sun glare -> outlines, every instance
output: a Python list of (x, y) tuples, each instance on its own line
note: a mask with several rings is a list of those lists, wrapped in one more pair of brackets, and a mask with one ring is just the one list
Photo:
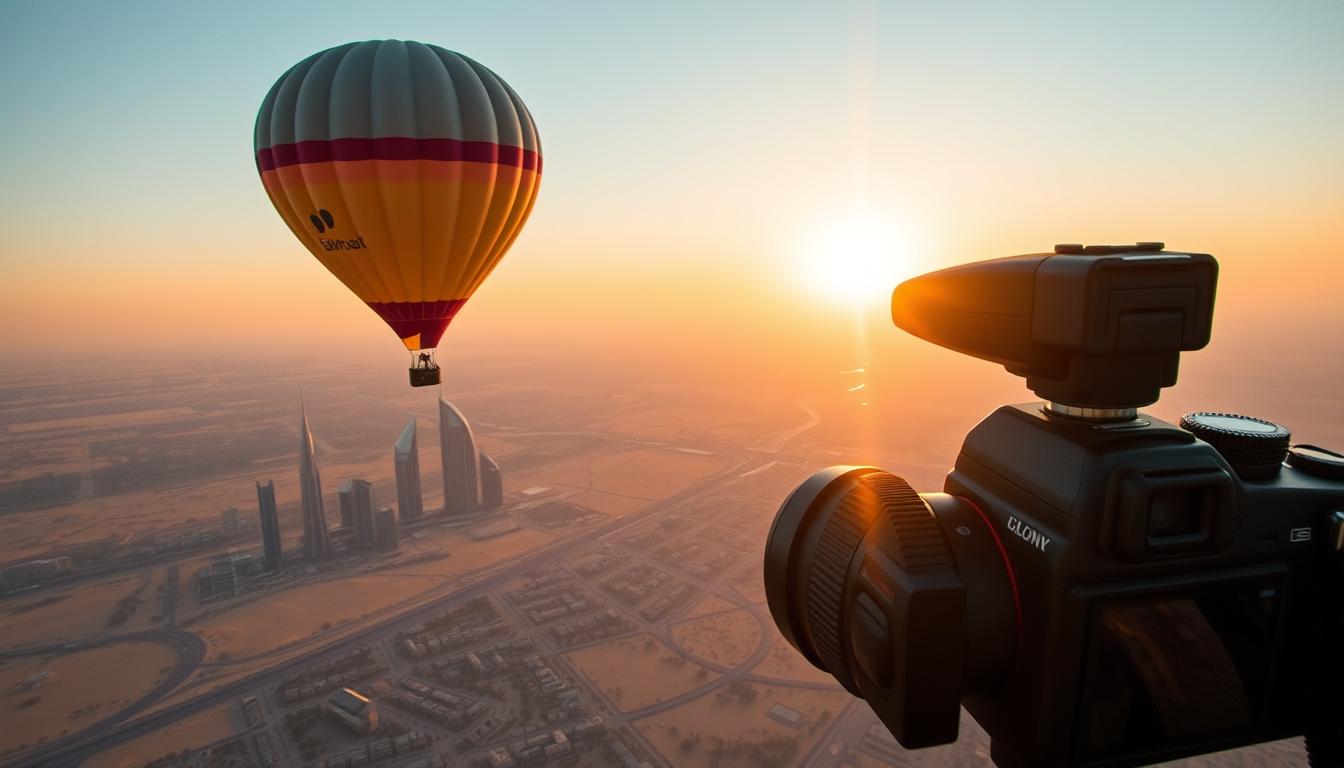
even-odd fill
[(886, 300), (899, 280), (909, 276), (914, 247), (906, 234), (893, 219), (864, 211), (854, 211), (816, 224), (804, 237), (798, 258), (800, 278), (811, 291), (830, 300), (858, 306)]

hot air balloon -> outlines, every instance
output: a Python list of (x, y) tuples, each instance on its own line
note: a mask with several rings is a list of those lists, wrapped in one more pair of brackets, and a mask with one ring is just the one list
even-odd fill
[(492, 71), (462, 54), (418, 42), (387, 40), (345, 44), (307, 57), (282, 75), (266, 95), (255, 122), (256, 165), (269, 198), (292, 232), (322, 264), (390, 326), (412, 354), (411, 385), (439, 384), (440, 370), (432, 355), (450, 322), (516, 239), (535, 202), (542, 168), (539, 138), (531, 116), (518, 95)]

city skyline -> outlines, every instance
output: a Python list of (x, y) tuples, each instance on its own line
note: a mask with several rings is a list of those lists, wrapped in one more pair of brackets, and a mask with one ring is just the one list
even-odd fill
[[(377, 506), (372, 483), (358, 476), (343, 480), (335, 492), (341, 529), (352, 534), (353, 545), (362, 550), (396, 551), (398, 546), (397, 520), (412, 522), (424, 519), (416, 419), (410, 419), (394, 444), (394, 478), (399, 506)], [(478, 449), (469, 422), (456, 406), (441, 397), (439, 401), (441, 445), (445, 488), (444, 517), (459, 517), (481, 511), (494, 511), (504, 503), (503, 479), (498, 463), (483, 450)], [(300, 511), (303, 527), (301, 545), (305, 560), (332, 553), (331, 534), (325, 523), (324, 504), (314, 438), (304, 402), (300, 396), (300, 439), (299, 462)], [(261, 508), (263, 559), (267, 571), (278, 566), (282, 559), (279, 546), (279, 522), (272, 480), (266, 482), (264, 499), (262, 481), (256, 483)], [(475, 472), (473, 497), (470, 490), (473, 482), (459, 458), (474, 455), (476, 460), (469, 462)], [(315, 554), (308, 541), (326, 541), (322, 554)], [(383, 525), (383, 511), (391, 511), (394, 517), (391, 529)], [(226, 509), (222, 517), (225, 531), (230, 530), (230, 511)], [(407, 507), (419, 511), (409, 519), (399, 511)]]

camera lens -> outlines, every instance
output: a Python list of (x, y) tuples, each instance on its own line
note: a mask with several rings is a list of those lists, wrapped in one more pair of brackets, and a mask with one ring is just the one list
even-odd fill
[(962, 694), (992, 689), (1010, 669), (1015, 656), (1020, 618), (1005, 555), (986, 518), (971, 501), (943, 494), (918, 494), (902, 478), (874, 468), (839, 466), (820, 471), (803, 483), (780, 507), (766, 543), (764, 574), (769, 609), (782, 635), (812, 664), (830, 673), (850, 692), (866, 699), (891, 732), (908, 748), (947, 743), (956, 738)]

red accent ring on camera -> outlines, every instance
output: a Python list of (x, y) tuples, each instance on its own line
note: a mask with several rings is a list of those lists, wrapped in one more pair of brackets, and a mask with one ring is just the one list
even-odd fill
[(976, 502), (968, 497), (958, 495), (958, 498), (970, 505), (978, 514), (991, 534), (998, 549), (1007, 572), (1014, 603), (1016, 619), (1016, 632), (1017, 646), (1014, 653), (1020, 662), (1024, 649), (1024, 630), (1022, 604), (1018, 585), (1013, 567), (1001, 538), (986, 514)]

